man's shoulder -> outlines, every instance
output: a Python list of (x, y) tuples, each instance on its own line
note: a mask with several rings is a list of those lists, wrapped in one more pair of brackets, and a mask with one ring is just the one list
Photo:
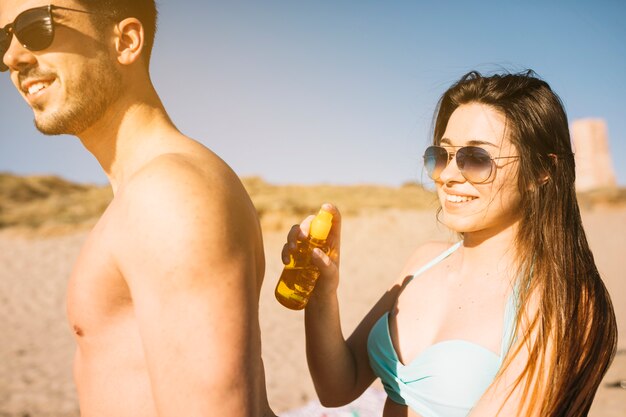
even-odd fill
[(229, 166), (216, 155), (204, 148), (205, 152), (194, 154), (187, 152), (171, 152), (160, 154), (147, 161), (128, 179), (127, 183), (132, 186), (134, 191), (137, 186), (143, 187), (153, 185), (161, 185), (165, 186), (173, 184), (193, 186), (198, 185), (214, 188), (234, 182), (239, 182), (237, 177)]
[(145, 163), (127, 180), (123, 187), (123, 198), (132, 200), (143, 198), (147, 198), (153, 201), (168, 200), (174, 198), (189, 202), (203, 202), (207, 204), (237, 204), (248, 197), (246, 192), (240, 180), (230, 167), (214, 154), (207, 150), (201, 154), (181, 153), (166, 153), (158, 155)]
[(178, 250), (184, 247), (187, 254), (192, 252), (198, 256), (205, 256), (209, 249), (218, 256), (225, 251), (236, 251), (248, 254), (256, 254), (262, 246), (260, 227), (256, 211), (240, 181), (232, 171), (217, 164), (210, 169), (202, 167), (192, 156), (173, 154), (163, 154), (147, 163), (119, 188), (116, 195), (115, 224), (113, 232), (121, 243), (116, 253), (119, 259), (136, 258), (138, 250), (147, 253), (159, 253), (161, 257), (173, 256), (182, 257)]
[(127, 217), (130, 222), (138, 225), (162, 220), (174, 225), (192, 221), (198, 224), (193, 227), (219, 222), (226, 223), (240, 222), (244, 224), (248, 222), (256, 223), (256, 213), (247, 193), (238, 177), (222, 160), (212, 154), (198, 156), (188, 153), (164, 153), (150, 160), (134, 173), (120, 188), (116, 197), (119, 206), (123, 207), (122, 215)]

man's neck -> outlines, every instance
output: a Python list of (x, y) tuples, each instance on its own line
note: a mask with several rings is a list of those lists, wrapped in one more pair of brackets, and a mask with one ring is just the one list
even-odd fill
[(143, 160), (150, 157), (154, 150), (158, 148), (155, 144), (178, 133), (168, 115), (155, 92), (150, 100), (131, 100), (124, 96), (108, 109), (102, 118), (87, 130), (78, 135), (85, 148), (94, 155), (107, 175), (115, 193), (118, 187), (140, 167)]

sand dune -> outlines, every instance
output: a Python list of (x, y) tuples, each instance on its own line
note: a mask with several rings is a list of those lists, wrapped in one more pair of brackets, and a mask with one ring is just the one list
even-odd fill
[[(87, 232), (81, 231), (59, 236), (32, 238), (19, 237), (11, 229), (0, 232), (0, 332), (0, 417), (62, 417), (79, 416), (71, 374), (71, 365), (74, 348), (72, 336), (66, 321), (64, 300), (66, 280)], [(390, 209), (369, 212), (347, 217), (344, 222), (340, 299), (344, 332), (349, 333), (368, 309), (395, 279), (407, 257), (418, 244), (431, 239), (451, 239), (450, 233), (436, 223), (433, 210), (413, 211)], [(282, 268), (279, 256), (286, 230), (275, 231), (272, 227), (265, 231), (265, 243), (267, 263), (266, 278), (261, 296), (260, 315), (268, 390), (271, 404), (275, 411), (281, 413), (305, 405), (316, 398), (305, 362), (304, 349), (303, 313), (286, 310), (273, 299), (274, 286)], [(584, 221), (599, 268), (612, 295), (618, 317), (621, 351), (609, 372), (596, 398), (590, 415), (596, 417), (624, 416), (626, 408), (626, 391), (608, 387), (604, 384), (626, 378), (626, 279), (624, 272), (624, 249), (626, 245), (626, 208), (601, 207), (584, 213)]]

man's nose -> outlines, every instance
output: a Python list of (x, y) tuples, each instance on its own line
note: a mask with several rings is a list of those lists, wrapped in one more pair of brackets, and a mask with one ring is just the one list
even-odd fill
[(25, 67), (34, 65), (37, 61), (37, 60), (34, 54), (23, 46), (15, 36), (12, 36), (8, 48), (2, 57), (2, 62), (11, 70), (18, 70)]

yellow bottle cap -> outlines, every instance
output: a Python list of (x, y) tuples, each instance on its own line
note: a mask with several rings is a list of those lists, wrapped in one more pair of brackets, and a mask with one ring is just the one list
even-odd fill
[(332, 214), (322, 209), (321, 209), (311, 223), (310, 232), (310, 237), (320, 240), (326, 240), (330, 231), (332, 224)]

